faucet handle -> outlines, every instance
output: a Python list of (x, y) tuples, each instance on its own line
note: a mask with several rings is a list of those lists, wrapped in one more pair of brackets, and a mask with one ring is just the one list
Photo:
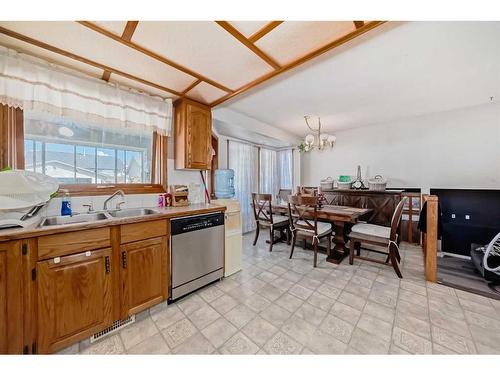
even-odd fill
[(81, 206), (86, 207), (87, 207), (87, 213), (91, 213), (90, 212), (94, 211), (93, 206), (92, 204), (84, 204)]
[(116, 204), (116, 208), (117, 210), (121, 210), (121, 206), (126, 203), (125, 201), (121, 201)]

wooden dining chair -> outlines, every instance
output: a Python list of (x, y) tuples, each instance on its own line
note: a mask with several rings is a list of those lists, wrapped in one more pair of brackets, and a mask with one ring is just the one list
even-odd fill
[(287, 244), (289, 244), (290, 238), (289, 221), (287, 216), (279, 215), (274, 215), (272, 212), (272, 194), (264, 194), (252, 193), (252, 203), (256, 225), (256, 231), (253, 246), (256, 245), (259, 235), (261, 226), (269, 228), (270, 237), (269, 242), (269, 249), (270, 253), (275, 242), (274, 233), (278, 229), (281, 233), (286, 232)]
[(362, 248), (365, 250), (387, 255), (386, 260), (384, 261), (362, 256), (359, 253), (355, 256), (361, 259), (382, 264), (392, 265), (398, 277), (402, 279), (402, 275), (399, 266), (401, 259), (399, 251), (399, 247), (398, 228), (401, 221), (404, 204), (408, 197), (404, 197), (397, 205), (392, 217), (390, 227), (365, 223), (358, 223), (353, 226), (349, 235), (350, 242), (349, 251), (349, 264), (353, 264), (355, 250), (361, 248), (363, 243), (380, 246), (387, 247), (387, 252), (372, 249)]
[(317, 254), (319, 242), (322, 238), (326, 237), (328, 242), (327, 247), (328, 254), (331, 249), (331, 243), (333, 232), (332, 227), (330, 223), (318, 222), (317, 218), (318, 204), (318, 197), (312, 196), (294, 195), (288, 197), (288, 211), (291, 233), (292, 231), (292, 244), (289, 258), (292, 258), (295, 245), (298, 237), (304, 237), (304, 239), (312, 238), (312, 242), (314, 254), (313, 266), (317, 268)]

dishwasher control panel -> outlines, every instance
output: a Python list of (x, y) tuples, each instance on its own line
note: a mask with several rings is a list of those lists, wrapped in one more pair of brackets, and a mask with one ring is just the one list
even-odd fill
[(184, 233), (211, 228), (217, 226), (224, 225), (224, 217), (223, 213), (214, 213), (216, 214), (198, 215), (174, 219), (171, 220), (171, 236), (178, 234)]

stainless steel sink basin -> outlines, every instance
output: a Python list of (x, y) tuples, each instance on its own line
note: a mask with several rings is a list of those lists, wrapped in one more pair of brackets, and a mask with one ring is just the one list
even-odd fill
[(79, 214), (72, 216), (60, 216), (48, 217), (43, 220), (40, 225), (41, 227), (48, 226), (59, 225), (90, 222), (109, 219), (109, 217), (106, 213), (100, 212), (95, 213), (83, 214)]
[(158, 212), (154, 210), (145, 208), (130, 208), (132, 209), (127, 209), (111, 211), (108, 211), (109, 215), (110, 215), (116, 218), (121, 218), (139, 216), (145, 216), (155, 214), (159, 213)]

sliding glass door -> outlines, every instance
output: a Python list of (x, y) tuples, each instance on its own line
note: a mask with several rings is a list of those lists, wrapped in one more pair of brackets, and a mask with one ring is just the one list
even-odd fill
[(257, 170), (258, 156), (258, 148), (252, 145), (242, 143), (234, 141), (229, 141), (229, 149), (228, 160), (229, 168), (235, 170), (235, 175), (234, 182), (236, 199), (238, 199), (241, 205), (242, 227), (243, 233), (251, 231), (255, 229), (255, 221), (253, 215), (253, 210), (251, 206), (251, 194), (258, 191), (258, 174)]
[(259, 188), (260, 193), (272, 194), (273, 198), (276, 197), (279, 192), (280, 187), (279, 180), (278, 166), (277, 159), (277, 152), (274, 150), (264, 148), (260, 148), (260, 176), (259, 180), (260, 190)]

